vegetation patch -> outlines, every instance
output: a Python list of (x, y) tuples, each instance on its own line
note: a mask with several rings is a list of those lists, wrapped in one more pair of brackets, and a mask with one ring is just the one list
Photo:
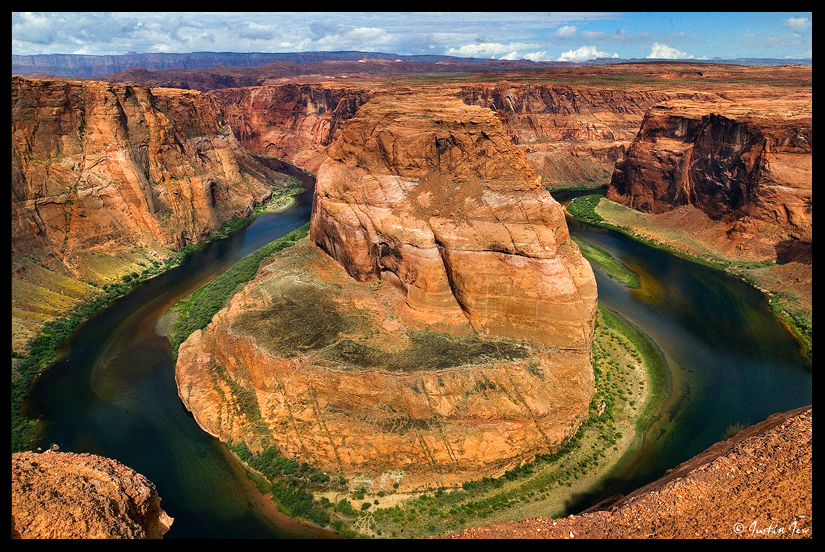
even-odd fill
[(230, 450), (254, 472), (247, 472), (263, 493), (270, 495), (281, 511), (291, 517), (305, 519), (322, 527), (330, 525), (334, 505), (326, 498), (315, 500), (312, 490), (327, 490), (337, 486), (338, 478), (332, 478), (324, 472), (307, 464), (294, 461), (286, 458), (274, 447), (267, 448), (259, 454), (253, 454), (243, 440), (237, 445), (227, 444)]
[[(289, 288), (288, 294), (274, 298), (271, 304), (264, 310), (251, 310), (241, 313), (232, 324), (232, 331), (240, 335), (252, 337), (269, 351), (284, 358), (293, 358), (314, 351), (324, 349), (339, 340), (341, 333), (352, 331), (356, 324), (353, 318), (339, 311), (327, 293), (315, 286), (295, 284)], [(224, 288), (231, 292), (237, 283), (236, 279), (231, 279)], [(352, 355), (357, 356), (358, 351), (353, 350)], [(228, 296), (220, 295), (225, 300)]]
[(626, 287), (633, 288), (639, 288), (638, 275), (612, 256), (607, 252), (578, 238), (571, 236), (571, 239), (578, 245), (581, 252), (584, 257), (599, 268), (609, 277)]
[(774, 293), (770, 295), (769, 304), (771, 310), (783, 320), (789, 329), (803, 346), (804, 351), (811, 360), (812, 358), (812, 317), (806, 310), (792, 306), (792, 299), (786, 294)]
[(370, 347), (349, 339), (342, 339), (321, 353), (318, 357), (359, 368), (379, 367), (394, 371), (407, 372), (426, 370), (441, 370), (464, 365), (479, 364), (501, 360), (515, 360), (528, 357), (531, 353), (528, 348), (516, 343), (503, 340), (487, 340), (475, 335), (457, 337), (424, 330), (426, 331), (408, 331), (409, 346), (400, 350), (389, 351)]

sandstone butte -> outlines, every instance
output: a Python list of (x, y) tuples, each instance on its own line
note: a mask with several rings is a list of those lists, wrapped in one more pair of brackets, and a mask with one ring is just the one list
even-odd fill
[(254, 203), (267, 199), (286, 179), (261, 165), (241, 149), (224, 119), (220, 103), (211, 95), (172, 89), (151, 89), (138, 85), (60, 80), (36, 80), (12, 76), (12, 202), (13, 342), (19, 350), (44, 321), (70, 311), (72, 306), (97, 292), (90, 283), (101, 286), (141, 268), (136, 262), (170, 255), (172, 251), (202, 240), (233, 216), (248, 214)]
[(201, 331), (196, 331), (180, 346), (176, 374), (179, 394), (202, 428), (224, 441), (244, 441), (254, 450), (275, 444), (285, 456), (346, 476), (354, 488), (412, 490), (497, 475), (532, 456), (558, 449), (576, 430), (586, 415), (594, 389), (591, 344), (597, 297), (593, 272), (569, 237), (562, 207), (542, 188), (539, 177), (503, 132), (493, 112), (447, 96), (393, 93), (375, 96), (347, 121), (318, 173), (309, 240), (277, 256)]
[(114, 460), (90, 454), (79, 454), (48, 451), (44, 453), (25, 452), (12, 454), (12, 539), (160, 539), (171, 527), (173, 520), (160, 507), (160, 499), (154, 485), (145, 477)]
[(669, 471), (666, 475), (624, 497), (618, 496), (597, 505), (580, 514), (557, 519), (542, 517), (470, 528), (446, 537), (452, 539), (487, 539), (496, 538), (519, 539), (625, 539), (646, 538), (669, 539), (718, 538), (725, 539), (812, 538), (812, 406), (807, 406), (787, 412), (774, 414), (725, 441), (717, 443), (693, 458)]

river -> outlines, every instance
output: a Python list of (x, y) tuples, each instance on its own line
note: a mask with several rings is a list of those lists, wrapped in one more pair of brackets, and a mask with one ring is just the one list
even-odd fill
[[(164, 538), (328, 538), (332, 532), (299, 523), (278, 514), (229, 456), (224, 445), (202, 432), (177, 396), (172, 353), (168, 341), (157, 333), (160, 320), (169, 307), (251, 252), (309, 221), (313, 182), (297, 169), (295, 173), (308, 189), (287, 212), (260, 215), (250, 226), (197, 252), (179, 266), (141, 284), (79, 326), (60, 348), (61, 358), (36, 381), (25, 405), (29, 415), (43, 419), (46, 425), (37, 446), (46, 448), (56, 443), (62, 451), (94, 453), (114, 458), (149, 478), (158, 487), (164, 510), (176, 520)], [(577, 497), (572, 514), (602, 497), (635, 489), (720, 440), (729, 424), (754, 424), (775, 413), (812, 403), (811, 361), (801, 355), (794, 339), (771, 313), (763, 296), (747, 284), (716, 271), (640, 244), (623, 235), (585, 226), (571, 228), (573, 234), (611, 253), (640, 275), (641, 287), (631, 291), (596, 272), (600, 301), (646, 331), (662, 350), (679, 385), (674, 391), (674, 407), (666, 412), (637, 455), (602, 489), (589, 497)]]

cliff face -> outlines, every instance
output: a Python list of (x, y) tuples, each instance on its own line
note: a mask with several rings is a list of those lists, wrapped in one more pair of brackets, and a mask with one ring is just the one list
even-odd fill
[(406, 297), (405, 320), (423, 328), (460, 333), (468, 331), (534, 341), (548, 345), (588, 349), (596, 307), (596, 289), (592, 270), (570, 239), (561, 206), (542, 188), (540, 179), (502, 131), (501, 124), (489, 110), (468, 106), (450, 97), (399, 95), (369, 101), (346, 126), (340, 140), (335, 143), (317, 177), (310, 238), (358, 280), (390, 279)]
[(12, 78), (12, 251), (30, 255), (40, 250), (66, 258), (74, 252), (101, 249), (109, 252), (134, 245), (176, 248), (205, 238), (231, 216), (247, 213), (251, 205), (272, 193), (265, 171), (240, 150), (214, 98), (199, 93), (94, 82), (42, 81)]
[(497, 475), (540, 452), (553, 452), (574, 434), (587, 414), (594, 387), (591, 348), (597, 291), (592, 270), (569, 237), (561, 206), (550, 197), (491, 112), (443, 95), (389, 94), (365, 103), (347, 123), (318, 173), (310, 239), (277, 257), (202, 330), (195, 332), (181, 345), (175, 374), (180, 395), (203, 429), (225, 441), (245, 440), (252, 449), (275, 445), (287, 456), (351, 477), (351, 486), (388, 491), (396, 481), (402, 491)]
[(227, 121), (231, 126), (237, 139), (247, 151), (260, 155), (271, 156), (290, 161), (314, 173), (319, 167), (327, 148), (340, 133), (341, 125), (354, 115), (355, 111), (373, 95), (371, 91), (364, 89), (333, 88), (329, 86), (284, 84), (253, 87), (216, 90), (209, 93), (219, 99), (223, 106)]
[(160, 500), (156, 488), (148, 479), (114, 460), (89, 454), (47, 452), (42, 454), (27, 452), (12, 454), (12, 538), (35, 539), (113, 539), (122, 538), (145, 539), (160, 539), (169, 529), (173, 521), (160, 507)]
[(673, 539), (710, 538), (812, 538), (812, 407), (808, 406), (784, 413), (778, 413), (723, 442), (717, 443), (692, 459), (678, 466), (660, 479), (624, 497), (598, 505), (584, 513), (561, 519), (536, 518), (467, 529), (447, 538), (593, 538), (650, 538)]
[(648, 109), (657, 103), (675, 98), (705, 95), (697, 92), (653, 90), (624, 90), (593, 86), (547, 85), (504, 82), (463, 86), (456, 95), (468, 104), (486, 107), (494, 111), (503, 124), (506, 133), (524, 153), (535, 170), (541, 175), (543, 185), (550, 188), (557, 187), (608, 184), (616, 160), (620, 159), (635, 136)]
[(777, 240), (790, 239), (810, 244), (812, 237), (812, 119), (809, 95), (798, 94), (774, 100), (744, 99), (733, 102), (719, 98), (714, 102), (672, 101), (652, 108), (645, 118), (637, 137), (614, 172), (607, 198), (644, 212), (661, 213), (685, 205), (693, 205), (715, 220), (733, 224), (730, 231), (772, 232)]
[(285, 184), (287, 179), (260, 165), (241, 150), (224, 119), (219, 102), (213, 97), (195, 92), (96, 82), (37, 80), (12, 77), (12, 186), (13, 316), (15, 347), (22, 347), (35, 330), (51, 317), (68, 312), (73, 305), (97, 292), (88, 282), (101, 285), (143, 267), (137, 265), (206, 238), (232, 216), (248, 214), (254, 203), (270, 196), (274, 187)]

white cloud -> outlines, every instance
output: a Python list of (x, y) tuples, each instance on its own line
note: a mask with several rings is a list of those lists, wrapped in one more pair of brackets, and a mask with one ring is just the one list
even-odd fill
[(546, 51), (541, 51), (539, 52), (529, 53), (524, 55), (523, 58), (529, 60), (536, 62), (543, 61), (549, 61), (552, 59), (548, 55)]
[(447, 55), (458, 55), (472, 57), (493, 57), (497, 55), (514, 55), (520, 49), (526, 49), (535, 48), (537, 44), (514, 43), (506, 44), (491, 42), (481, 42), (483, 43), (465, 45), (458, 48), (449, 48), (446, 52)]
[(786, 19), (785, 23), (788, 26), (798, 28), (802, 28), (812, 24), (812, 19), (805, 17), (794, 17)]
[(576, 32), (577, 28), (576, 26), (563, 26), (556, 30), (555, 35), (560, 38), (570, 38), (574, 36)]
[(369, 51), (380, 45), (392, 42), (390, 35), (383, 28), (367, 27), (355, 27), (346, 29), (338, 29), (335, 34), (328, 34), (321, 37), (316, 40), (312, 41), (313, 48), (320, 50), (339, 50), (352, 49), (356, 50), (361, 49)]
[(599, 52), (595, 46), (582, 46), (576, 50), (572, 50), (562, 53), (558, 59), (558, 61), (585, 61), (592, 59), (606, 57), (612, 57), (617, 58), (619, 54), (615, 53), (612, 55), (606, 52)]
[(664, 59), (691, 59), (695, 57), (677, 49), (664, 44), (654, 43), (652, 46), (651, 51), (647, 58)]

